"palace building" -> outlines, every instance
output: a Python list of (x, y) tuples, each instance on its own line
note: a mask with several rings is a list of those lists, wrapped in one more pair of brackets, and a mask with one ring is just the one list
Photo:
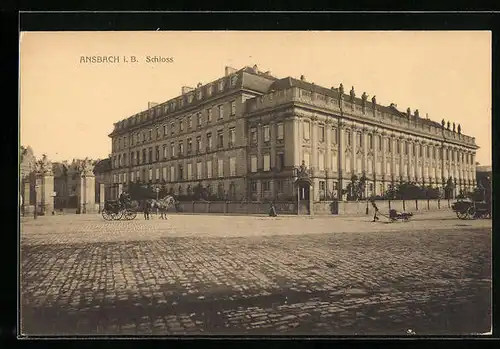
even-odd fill
[(422, 185), (442, 188), (452, 178), (457, 193), (461, 190), (470, 190), (476, 186), (475, 152), (478, 148), (474, 138), (463, 134), (460, 125), (443, 121), (439, 123), (419, 115), (418, 110), (399, 111), (396, 105), (384, 106), (377, 104), (375, 95), (369, 101), (366, 92), (358, 99), (353, 88), (345, 94), (342, 84), (337, 88), (326, 88), (307, 82), (305, 78), (276, 78), (268, 72), (262, 72), (255, 66), (237, 70), (226, 66), (224, 76), (205, 85), (199, 83), (195, 88), (183, 87), (181, 95), (162, 103), (150, 103), (149, 108), (114, 124), (114, 129), (110, 136), (112, 140), (112, 179), (116, 196), (130, 182), (163, 183), (177, 195), (189, 193), (196, 185), (201, 184), (213, 193), (230, 200), (290, 199), (297, 195), (298, 174), (306, 174), (308, 186), (302, 196), (317, 201), (332, 197), (343, 198), (344, 191), (354, 175), (366, 177), (366, 195), (382, 195), (391, 184), (406, 181)]

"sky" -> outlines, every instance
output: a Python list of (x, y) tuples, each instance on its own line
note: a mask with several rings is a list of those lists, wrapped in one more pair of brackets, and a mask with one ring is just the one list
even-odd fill
[[(180, 95), (182, 86), (195, 86), (200, 82), (204, 84), (223, 76), (225, 66), (236, 68), (258, 65), (260, 71), (269, 71), (276, 77), (299, 77), (303, 74), (308, 81), (329, 88), (343, 83), (348, 92), (353, 85), (358, 96), (365, 92), (370, 96), (376, 95), (378, 104), (396, 103), (400, 111), (419, 109), (420, 115), (439, 122), (443, 119), (462, 125), (462, 133), (474, 137), (479, 148), (476, 160), (482, 165), (491, 165), (491, 31), (397, 31), (375, 32), (336, 31), (256, 32), (173, 32), (155, 31), (151, 32), (22, 32), (20, 40), (20, 145), (31, 146), (37, 158), (45, 153), (52, 162), (89, 157), (94, 159), (107, 157), (111, 151), (111, 139), (107, 136), (113, 130), (113, 123), (147, 109), (148, 102), (163, 102)], [(120, 56), (120, 63), (80, 63), (80, 56)], [(170, 63), (147, 63), (146, 56), (158, 56), (169, 58)], [(123, 57), (137, 56), (137, 63), (124, 62)]]

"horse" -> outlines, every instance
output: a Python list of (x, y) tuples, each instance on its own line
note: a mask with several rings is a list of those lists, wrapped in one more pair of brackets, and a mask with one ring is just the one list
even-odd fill
[(166, 213), (169, 208), (174, 206), (176, 202), (175, 198), (171, 195), (167, 195), (166, 197), (157, 200), (152, 198), (151, 203), (151, 207), (152, 207), (156, 208), (156, 212), (160, 212), (160, 218), (163, 219), (167, 219)]

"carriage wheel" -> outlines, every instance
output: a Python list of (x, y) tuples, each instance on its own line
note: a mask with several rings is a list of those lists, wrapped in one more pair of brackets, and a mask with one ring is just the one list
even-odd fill
[(136, 218), (137, 212), (133, 210), (126, 210), (124, 213), (124, 218), (127, 220), (132, 220)]
[(472, 206), (468, 208), (466, 212), (467, 219), (475, 219), (476, 217), (476, 212), (473, 206)]
[(112, 215), (113, 213), (105, 209), (102, 211), (102, 215), (105, 220), (110, 221), (108, 220), (113, 220), (113, 216)]
[(458, 218), (463, 220), (468, 219), (467, 215), (467, 211), (456, 211), (456, 214)]
[(121, 219), (123, 215), (123, 211), (121, 210), (115, 213), (114, 211), (112, 215), (114, 221), (115, 220), (119, 220)]

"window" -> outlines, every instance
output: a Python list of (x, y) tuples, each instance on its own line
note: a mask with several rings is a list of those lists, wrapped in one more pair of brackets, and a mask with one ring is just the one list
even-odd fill
[(269, 191), (270, 189), (270, 181), (266, 180), (262, 181), (262, 190), (265, 191)]
[(279, 140), (283, 140), (284, 138), (284, 127), (283, 123), (278, 123), (277, 126), (277, 139)]
[(224, 144), (222, 143), (224, 142), (223, 135), (223, 130), (218, 130), (217, 133), (217, 147), (219, 148), (223, 148)]
[(284, 191), (284, 184), (283, 180), (277, 180), (275, 181), (276, 185), (276, 189), (278, 193), (283, 193)]
[(152, 181), (153, 176), (153, 172), (151, 168), (149, 170), (149, 181)]
[(381, 166), (382, 168), (381, 164), (382, 165), (380, 161), (377, 161), (376, 164), (376, 172), (377, 174), (381, 174)]
[(157, 146), (155, 148), (155, 161), (159, 161), (160, 159), (160, 148), (161, 147)]
[(324, 200), (326, 195), (326, 185), (325, 181), (319, 181), (319, 190), (320, 200)]
[(207, 88), (207, 93), (209, 96), (212, 95), (213, 91), (213, 87), (212, 85), (208, 85)]
[(181, 122), (180, 120), (179, 125), (180, 132), (183, 132), (184, 130), (184, 124), (182, 120)]
[(175, 157), (175, 146), (174, 142), (171, 142), (170, 145), (170, 149), (171, 157)]
[(277, 154), (276, 163), (276, 167), (278, 171), (281, 171), (283, 169), (284, 165), (284, 153), (279, 153)]
[(324, 142), (325, 140), (325, 126), (323, 125), (319, 125), (318, 128), (319, 140), (320, 142)]
[(223, 177), (224, 175), (224, 166), (223, 159), (218, 159), (218, 177)]
[(202, 99), (203, 93), (202, 95), (202, 91), (200, 88), (197, 92), (197, 99), (200, 100)]
[(409, 142), (403, 142), (404, 144), (404, 154), (407, 155), (408, 155), (409, 148), (408, 143)]
[(419, 157), (422, 157), (423, 153), (423, 147), (421, 143), (419, 146)]
[(309, 168), (310, 164), (310, 154), (306, 152), (304, 154), (304, 163), (307, 168)]
[(270, 154), (264, 154), (263, 160), (264, 160), (263, 170), (266, 171), (270, 171)]
[(304, 135), (303, 137), (304, 139), (309, 140), (310, 138), (310, 123), (306, 121), (305, 123), (304, 121), (303, 128)]
[(179, 180), (183, 180), (184, 178), (183, 166), (184, 165), (180, 164), (178, 166), (178, 178)]
[(156, 176), (155, 178), (156, 180), (160, 180), (160, 169), (158, 168), (156, 168), (155, 172)]
[(382, 149), (382, 144), (383, 140), (381, 136), (379, 136), (381, 135), (377, 136), (378, 142), (378, 150), (381, 151)]
[(150, 164), (153, 160), (153, 149), (154, 148), (150, 147), (148, 149), (148, 161)]
[(236, 159), (235, 157), (231, 157), (229, 158), (230, 176), (236, 176)]
[(196, 139), (196, 152), (199, 153), (201, 151), (202, 147), (201, 136), (197, 136)]
[(219, 91), (223, 91), (224, 87), (224, 80), (220, 80), (218, 84), (218, 89)]
[(373, 163), (371, 159), (368, 159), (367, 162), (367, 170), (366, 172), (370, 174), (373, 172)]
[(235, 145), (236, 141), (235, 132), (235, 128), (233, 127), (229, 129), (229, 146), (231, 147)]
[(136, 153), (132, 152), (130, 154), (130, 165), (134, 165), (135, 164), (134, 159), (134, 154)]
[(207, 170), (207, 177), (208, 179), (212, 178), (212, 162), (211, 160), (207, 160), (206, 164)]
[(362, 139), (362, 135), (361, 132), (357, 132), (356, 135), (357, 139), (356, 143), (357, 142), (356, 146), (358, 147), (362, 147), (363, 145)]
[(201, 113), (197, 113), (197, 125), (198, 127), (202, 125), (202, 115)]
[(143, 163), (143, 164), (147, 162), (147, 158), (146, 149), (143, 149), (142, 152), (142, 159), (141, 163)]
[(251, 172), (253, 173), (257, 172), (257, 156), (255, 155), (251, 155), (250, 160), (251, 158)]
[(212, 110), (213, 109), (209, 108), (207, 110), (207, 121), (209, 124), (212, 120)]
[(161, 134), (159, 133), (161, 132), (159, 127), (157, 125), (156, 130), (156, 137), (159, 138), (160, 138)]
[(430, 153), (429, 146), (426, 146), (426, 157), (429, 158), (430, 156), (429, 157)]
[(257, 182), (254, 180), (253, 179), (250, 183), (250, 189), (252, 193), (256, 193), (257, 191)]
[(192, 165), (193, 164), (189, 163), (187, 165), (187, 179), (190, 180), (192, 179)]
[(396, 153), (399, 154), (400, 154), (400, 140), (398, 140), (400, 139), (396, 140)]
[(142, 141), (143, 143), (146, 142), (146, 133), (145, 131), (142, 135), (143, 139), (142, 137)]
[(183, 141), (179, 141), (178, 148), (178, 152), (179, 154), (177, 155), (182, 156), (184, 155)]
[(165, 125), (167, 124), (163, 125), (163, 135), (166, 136), (167, 136), (168, 132), (167, 125)]
[(162, 178), (165, 182), (167, 179), (167, 169), (168, 168), (164, 167), (162, 169)]
[(166, 159), (167, 157), (167, 145), (163, 145), (163, 158)]
[(202, 179), (202, 163), (200, 160), (198, 163), (197, 161), (196, 174), (196, 179), (198, 179), (198, 180)]
[(210, 151), (212, 148), (212, 135), (211, 133), (207, 133), (207, 151)]
[(416, 154), (416, 145), (414, 142), (412, 145), (412, 155), (415, 156)]
[(332, 144), (337, 144), (338, 142), (338, 132), (337, 128), (333, 127), (331, 130), (332, 134)]
[(140, 180), (140, 173), (137, 169), (136, 174), (136, 180)]
[(270, 129), (269, 125), (267, 125), (263, 127), (264, 137), (264, 142), (269, 142), (270, 140)]
[(134, 182), (135, 178), (134, 177), (134, 172), (131, 172), (130, 175), (130, 181), (133, 182)]
[(188, 117), (188, 128), (191, 129), (193, 125), (192, 121), (192, 117), (190, 114)]
[(351, 134), (350, 130), (346, 130), (345, 132), (347, 145), (350, 146), (352, 145)]
[(250, 131), (250, 136), (251, 144), (256, 144), (257, 142), (257, 132), (256, 128), (251, 128)]
[(188, 138), (187, 141), (187, 154), (191, 154), (192, 150), (192, 138)]
[(372, 134), (368, 134), (368, 145), (369, 149), (373, 149), (373, 136)]
[(218, 108), (218, 119), (220, 119), (218, 120), (223, 119), (224, 115), (224, 107), (223, 105), (219, 105)]
[(319, 171), (324, 171), (324, 153), (320, 152), (318, 152), (318, 167)]
[(135, 162), (136, 160), (136, 165), (139, 165), (140, 161), (140, 151), (138, 150), (136, 151), (136, 155)]
[(230, 105), (231, 107), (231, 116), (234, 116), (236, 113), (236, 101), (231, 101)]
[(393, 140), (390, 138), (387, 139), (388, 147), (388, 152), (391, 153), (392, 151), (392, 144)]
[(152, 140), (152, 131), (151, 128), (148, 132), (148, 140)]

